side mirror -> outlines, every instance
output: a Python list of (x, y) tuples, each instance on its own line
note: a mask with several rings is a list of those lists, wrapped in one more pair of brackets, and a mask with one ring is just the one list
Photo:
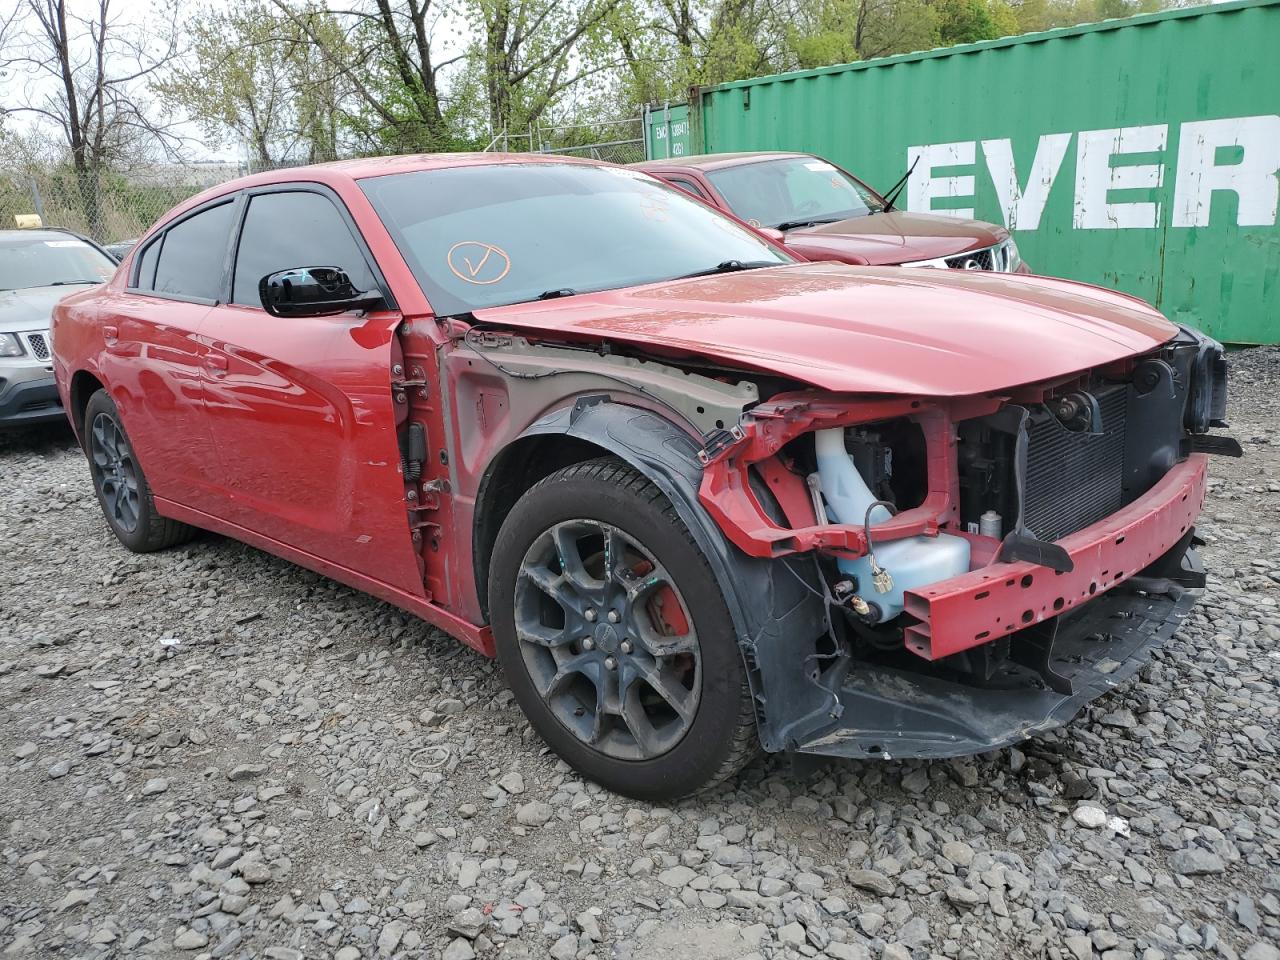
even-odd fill
[(758, 227), (757, 232), (778, 244), (785, 244), (785, 235), (783, 231), (770, 227)]
[(319, 316), (337, 314), (352, 310), (366, 310), (383, 301), (383, 294), (377, 290), (361, 291), (355, 288), (346, 272), (335, 266), (296, 267), (263, 276), (259, 283), (260, 300), (267, 313), (275, 317)]

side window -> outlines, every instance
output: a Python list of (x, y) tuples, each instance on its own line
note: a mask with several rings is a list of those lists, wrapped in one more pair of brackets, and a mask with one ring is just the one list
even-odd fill
[(218, 300), (222, 292), (223, 264), (232, 223), (233, 204), (230, 200), (215, 207), (207, 209), (169, 228), (164, 235), (155, 269), (154, 292), (205, 300)]
[(670, 184), (689, 193), (695, 197), (705, 202), (709, 201), (708, 197), (702, 189), (692, 181), (681, 178), (673, 177), (668, 179)]
[(150, 290), (154, 287), (157, 263), (163, 239), (163, 233), (150, 243), (142, 252), (138, 259), (137, 276), (136, 282), (133, 286), (137, 289)]
[(250, 200), (238, 246), (233, 282), (232, 303), (260, 306), (259, 281), (270, 273), (295, 267), (334, 266), (346, 271), (357, 289), (370, 290), (377, 284), (361, 250), (353, 238), (346, 222), (332, 202), (322, 194), (301, 191), (259, 194)]

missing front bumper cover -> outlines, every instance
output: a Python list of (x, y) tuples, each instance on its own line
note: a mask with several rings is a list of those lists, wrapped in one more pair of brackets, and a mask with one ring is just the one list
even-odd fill
[(1202, 593), (1203, 570), (1194, 550), (1187, 550), (1175, 577), (1135, 578), (1058, 620), (1052, 644), (1040, 643), (1044, 670), (1028, 669), (1024, 683), (1011, 676), (1011, 685), (1002, 688), (973, 686), (938, 676), (867, 663), (854, 663), (838, 689), (840, 718), (803, 734), (793, 728), (792, 750), (831, 757), (937, 758), (975, 754), (1012, 744), (1071, 721), (1086, 705), (1132, 677), (1176, 630)]

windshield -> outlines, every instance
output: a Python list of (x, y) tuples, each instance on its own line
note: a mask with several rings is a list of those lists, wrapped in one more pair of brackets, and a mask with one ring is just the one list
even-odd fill
[(63, 284), (100, 283), (110, 278), (116, 269), (117, 264), (90, 244), (69, 235), (53, 236), (38, 236), (0, 237), (0, 289), (21, 289)]
[(804, 156), (762, 161), (707, 171), (707, 176), (723, 197), (734, 214), (752, 224), (785, 229), (817, 222), (828, 222), (865, 216), (883, 210), (883, 203), (871, 190), (832, 164), (814, 157)]
[(398, 245), (437, 314), (448, 315), (501, 305), (666, 280), (697, 273), (795, 262), (757, 235), (684, 194), (636, 171), (573, 164), (531, 163), (458, 167), (364, 179), (359, 183)]

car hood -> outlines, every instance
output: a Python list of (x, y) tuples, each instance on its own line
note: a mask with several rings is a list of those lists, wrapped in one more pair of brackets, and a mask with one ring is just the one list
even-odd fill
[(480, 323), (577, 339), (610, 340), (668, 354), (694, 355), (778, 375), (832, 391), (941, 396), (978, 394), (1058, 377), (1149, 351), (1173, 337), (1178, 329), (1148, 305), (1128, 296), (1069, 281), (962, 271), (905, 271), (895, 268), (857, 267), (827, 262), (752, 270), (476, 311)]
[(62, 298), (86, 288), (82, 286), (49, 286), (0, 291), (0, 332), (31, 331), (48, 330), (53, 307)]
[(844, 259), (878, 265), (893, 264), (951, 256), (994, 245), (1008, 238), (1007, 229), (985, 222), (940, 215), (893, 211), (886, 214), (875, 214), (789, 231), (784, 242), (788, 247), (811, 259)]

